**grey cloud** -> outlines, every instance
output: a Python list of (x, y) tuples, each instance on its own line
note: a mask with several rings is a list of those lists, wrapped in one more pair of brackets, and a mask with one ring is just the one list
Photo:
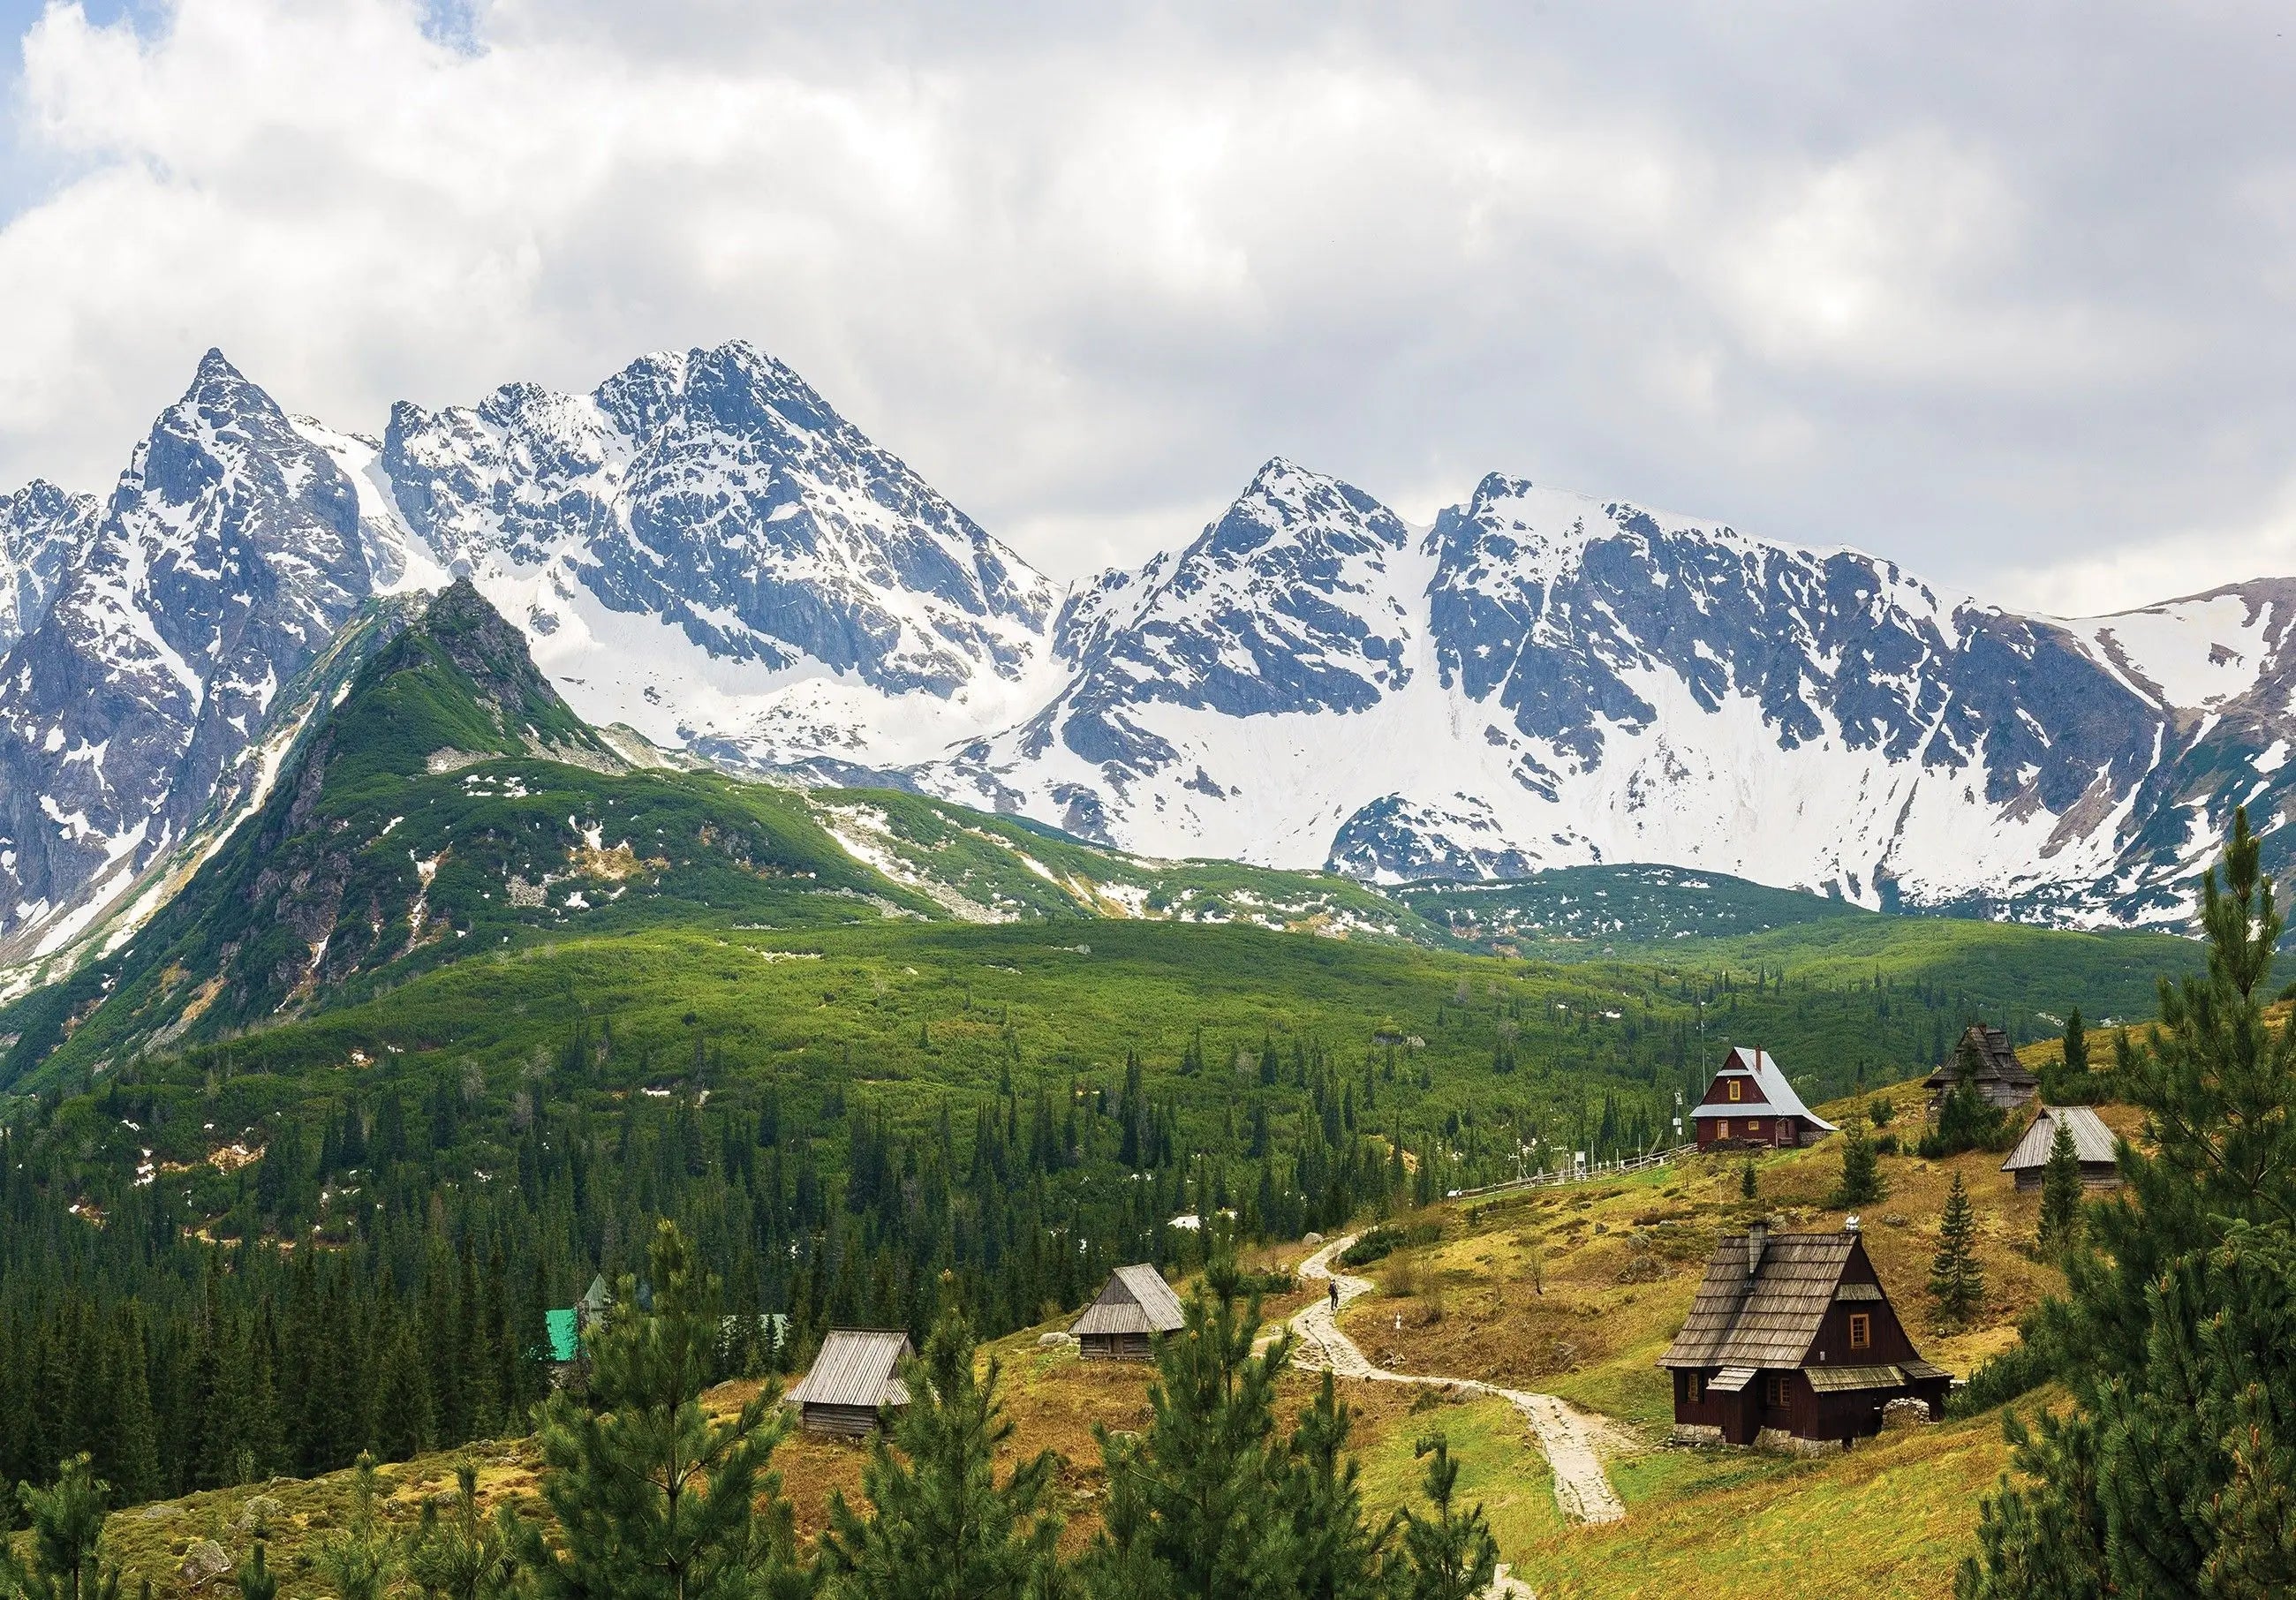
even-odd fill
[[(976, 516), (1059, 574), (1183, 540), (1274, 453), (1343, 474), (1423, 519), (1489, 469), (1728, 520), (1778, 538), (1860, 545), (1978, 593), (2070, 609), (2296, 564), (2296, 127), (2285, 117), (2296, 47), (2269, 8), (2093, 5), (1160, 7), (491, 4), (427, 12), (433, 53), (392, 47), (376, 69), (442, 101), (437, 160), (414, 160), (423, 125), (368, 127), (311, 101), (169, 71), (204, 29), (316, 51), (324, 36), (262, 0), (187, 0), (176, 36), (143, 42), (150, 104), (110, 108), (94, 91), (119, 41), (53, 33), (27, 74), (28, 138), (77, 173), (0, 231), (0, 343), (28, 317), (61, 312), (76, 332), (29, 341), (58, 376), (0, 392), (0, 477), (63, 473), (87, 486), (217, 339), (291, 404), (371, 428), (392, 397), (458, 400), (513, 376), (584, 387), (639, 349), (745, 335), (776, 349)], [(146, 270), (37, 271), (26, 253), (105, 248), (150, 251)], [(383, 29), (380, 0), (344, 7)]]

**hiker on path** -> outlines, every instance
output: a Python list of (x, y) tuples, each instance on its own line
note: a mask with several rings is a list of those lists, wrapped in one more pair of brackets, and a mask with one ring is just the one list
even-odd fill
[(1340, 1305), (1340, 1289), (1335, 1277), (1328, 1282), (1327, 1288), (1329, 1303), (1332, 1311), (1335, 1316)]

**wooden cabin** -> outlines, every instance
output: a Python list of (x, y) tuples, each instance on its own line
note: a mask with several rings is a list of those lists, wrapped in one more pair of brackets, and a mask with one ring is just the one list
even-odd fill
[(591, 1284), (573, 1307), (578, 1332), (586, 1332), (603, 1319), (611, 1304), (611, 1296), (606, 1281), (602, 1273), (594, 1276)]
[(906, 1334), (898, 1331), (841, 1329), (830, 1331), (810, 1371), (786, 1396), (786, 1402), (798, 1409), (801, 1426), (808, 1432), (861, 1437), (882, 1426), (886, 1411), (900, 1409), (909, 1404), (909, 1393), (898, 1374), (901, 1362), (914, 1356)]
[(1879, 1432), (1885, 1406), (1899, 1399), (1920, 1399), (1936, 1417), (1951, 1385), (1950, 1373), (1920, 1358), (1891, 1307), (1857, 1232), (1772, 1235), (1759, 1224), (1718, 1243), (1684, 1326), (1659, 1365), (1673, 1375), (1676, 1438), (1689, 1442), (1846, 1447), (1849, 1440)]
[(1966, 1029), (1951, 1058), (1936, 1069), (1923, 1083), (1931, 1096), (1930, 1112), (1933, 1118), (1947, 1094), (1952, 1092), (1967, 1074), (1987, 1103), (2010, 1111), (2030, 1103), (2038, 1093), (2038, 1076), (2018, 1060), (2004, 1030), (1980, 1024)]
[(1734, 1047), (1693, 1112), (1696, 1143), (1702, 1151), (1718, 1146), (1794, 1148), (1813, 1145), (1838, 1129), (1809, 1112), (1772, 1056), (1757, 1047)]
[(2060, 1120), (2071, 1132), (2084, 1187), (2095, 1189), (2118, 1188), (2121, 1182), (2115, 1155), (2115, 1136), (2094, 1111), (2085, 1106), (2051, 1108), (2044, 1106), (2000, 1169), (2013, 1175), (2019, 1191), (2040, 1189)]
[(1099, 1296), (1071, 1327), (1084, 1359), (1152, 1359), (1154, 1337), (1181, 1329), (1185, 1320), (1179, 1298), (1152, 1265), (1140, 1264), (1116, 1268)]

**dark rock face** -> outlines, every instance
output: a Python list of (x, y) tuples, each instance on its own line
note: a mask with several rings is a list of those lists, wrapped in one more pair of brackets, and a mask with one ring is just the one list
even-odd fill
[(229, 786), (253, 781), (250, 751), (281, 688), (331, 643), (370, 591), (353, 488), (326, 454), (305, 441), (270, 398), (211, 351), (184, 398), (160, 417), (119, 482), (86, 549), (37, 625), (15, 644), (0, 670), (0, 947), (19, 926), (47, 917), (92, 883), (140, 868), (181, 834)]
[(2003, 806), (2025, 794), (2052, 812), (2069, 808), (2103, 772), (2123, 792), (2146, 772), (2165, 710), (2145, 701), (2055, 624), (1952, 604), (1891, 564), (1853, 552), (1805, 553), (1748, 541), (1725, 529), (1663, 528), (1648, 513), (1619, 503), (1585, 508), (1569, 526), (1554, 526), (1554, 499), (1531, 501), (1529, 483), (1491, 475), (1467, 505), (1442, 512), (1434, 529), (1440, 564), (1430, 594), (1431, 623), (1446, 680), (1505, 709), (1518, 732), (1589, 765), (1602, 759), (1604, 728), (1641, 731), (1658, 716), (1632, 684), (1649, 673), (1678, 679), (1699, 710), (1713, 711), (1729, 696), (1754, 700), (1777, 748), (1790, 751), (1830, 734), (1848, 751), (1953, 769), (1982, 763), (1987, 802)]
[(1156, 702), (1244, 718), (1281, 711), (1363, 710), (1406, 680), (1414, 619), (1391, 593), (1390, 568), (1407, 550), (1411, 536), (1398, 517), (1358, 489), (1276, 459), (1263, 466), (1242, 497), (1185, 550), (1133, 573), (1106, 574), (1064, 604), (1055, 624), (1055, 652), (1075, 669), (1056, 709), (1062, 740), (1073, 753), (1117, 773), (1143, 774), (1178, 759), (1168, 744), (1140, 727), (1136, 708)]
[(85, 554), (96, 525), (99, 505), (94, 496), (69, 494), (52, 484), (37, 480), (12, 495), (0, 498), (0, 656), (42, 622), (72, 562)]
[[(504, 387), (476, 407), (428, 413), (404, 404), (394, 410), (381, 461), (401, 514), (457, 572), (471, 572), (499, 558), (529, 567), (564, 556), (578, 580), (611, 610), (664, 618), (711, 655), (787, 668), (805, 655), (891, 693), (921, 690), (947, 697), (980, 672), (1011, 677), (1021, 670), (1052, 608), (1051, 587), (889, 453), (872, 443), (783, 365), (739, 342), (637, 361), (585, 397), (559, 396), (529, 384)], [(537, 616), (528, 624), (547, 633), (556, 620)]]
[(1386, 795), (1353, 813), (1333, 836), (1327, 864), (1332, 869), (1363, 878), (1390, 882), (1503, 879), (1525, 877), (1538, 868), (1537, 859), (1513, 847), (1488, 807), (1470, 795), (1454, 794), (1447, 805), (1418, 805), (1398, 795)]

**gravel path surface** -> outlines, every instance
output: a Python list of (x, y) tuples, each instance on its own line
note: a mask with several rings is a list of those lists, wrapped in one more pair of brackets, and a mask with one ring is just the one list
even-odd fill
[[(1566, 1517), (1581, 1522), (1600, 1523), (1624, 1520), (1626, 1510), (1607, 1480), (1586, 1417), (1554, 1396), (1513, 1390), (1471, 1378), (1394, 1373), (1376, 1366), (1340, 1327), (1327, 1296), (1294, 1314), (1289, 1324), (1296, 1342), (1295, 1360), (1303, 1369), (1330, 1370), (1339, 1376), (1404, 1384), (1445, 1386), (1505, 1399), (1525, 1415), (1554, 1472), (1555, 1500)], [(1371, 1281), (1333, 1270), (1331, 1261), (1354, 1242), (1354, 1235), (1328, 1243), (1302, 1263), (1299, 1270), (1302, 1280), (1332, 1280), (1338, 1284), (1341, 1307), (1373, 1290)], [(1509, 1592), (1494, 1585), (1493, 1595)]]

